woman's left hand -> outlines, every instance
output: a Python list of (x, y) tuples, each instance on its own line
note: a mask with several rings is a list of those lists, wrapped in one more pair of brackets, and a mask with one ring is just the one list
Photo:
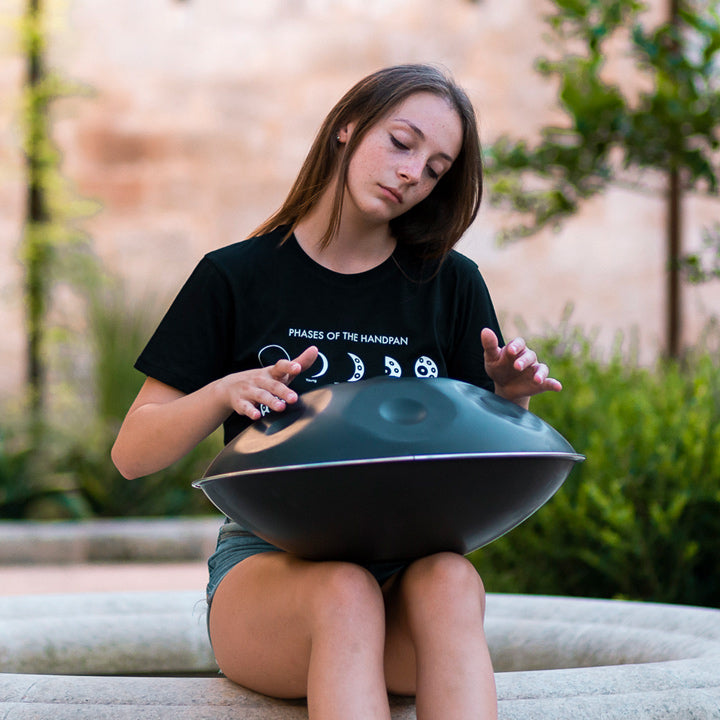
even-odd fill
[(522, 338), (517, 338), (501, 348), (496, 334), (489, 328), (482, 329), (481, 339), (484, 350), (485, 370), (495, 385), (495, 393), (499, 396), (512, 401), (527, 410), (531, 396), (547, 391), (560, 391), (563, 387), (558, 380), (548, 377), (549, 371), (548, 366), (539, 362), (536, 353), (530, 349)]

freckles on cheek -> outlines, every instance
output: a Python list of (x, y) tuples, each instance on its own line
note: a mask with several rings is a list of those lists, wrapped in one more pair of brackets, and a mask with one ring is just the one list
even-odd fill
[(419, 195), (417, 202), (424, 200), (430, 196), (435, 188), (436, 184), (433, 182), (427, 182), (422, 189), (421, 193)]

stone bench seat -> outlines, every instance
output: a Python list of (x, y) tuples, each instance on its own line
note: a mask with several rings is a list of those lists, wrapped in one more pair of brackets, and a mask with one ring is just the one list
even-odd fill
[[(253, 693), (219, 676), (206, 635), (204, 600), (196, 592), (139, 592), (8, 597), (0, 599), (0, 718), (7, 720), (91, 718), (193, 720), (308, 718), (304, 701), (280, 701)], [(488, 594), (487, 633), (496, 673), (501, 720), (578, 720), (600, 718), (604, 720), (678, 720), (682, 718), (720, 719), (720, 610), (642, 603), (550, 597)], [(391, 698), (394, 720), (415, 718), (412, 698)]]

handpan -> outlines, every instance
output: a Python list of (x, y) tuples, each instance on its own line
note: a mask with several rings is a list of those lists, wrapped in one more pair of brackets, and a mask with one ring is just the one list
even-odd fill
[(280, 548), (309, 559), (342, 559), (360, 562), (416, 558), (445, 550), (465, 554), (490, 542), (517, 526), (545, 503), (563, 483), (576, 462), (584, 460), (560, 434), (534, 414), (473, 385), (446, 378), (423, 379), (382, 377), (368, 380), (331, 385), (306, 393), (284, 411), (269, 413), (239, 434), (217, 455), (202, 479), (195, 482), (219, 510), (237, 523)]

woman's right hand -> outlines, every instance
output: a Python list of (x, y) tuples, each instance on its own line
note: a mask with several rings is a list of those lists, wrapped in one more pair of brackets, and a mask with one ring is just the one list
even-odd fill
[(297, 402), (298, 394), (289, 388), (290, 383), (302, 372), (310, 368), (317, 358), (319, 349), (312, 345), (294, 360), (282, 359), (271, 366), (233, 373), (217, 381), (217, 389), (228, 409), (253, 420), (261, 418), (260, 406), (264, 405), (274, 411), (283, 411), (287, 404)]
[(287, 403), (297, 402), (297, 394), (288, 387), (297, 374), (310, 368), (317, 358), (318, 350), (313, 345), (293, 360), (280, 360), (272, 366), (234, 373), (213, 382), (188, 395), (151, 377), (147, 378), (125, 418), (111, 453), (116, 466), (124, 477), (133, 478), (149, 474), (168, 466), (182, 457), (224, 422), (233, 411), (254, 420), (260, 417), (259, 405), (263, 404), (274, 410), (283, 410)]

